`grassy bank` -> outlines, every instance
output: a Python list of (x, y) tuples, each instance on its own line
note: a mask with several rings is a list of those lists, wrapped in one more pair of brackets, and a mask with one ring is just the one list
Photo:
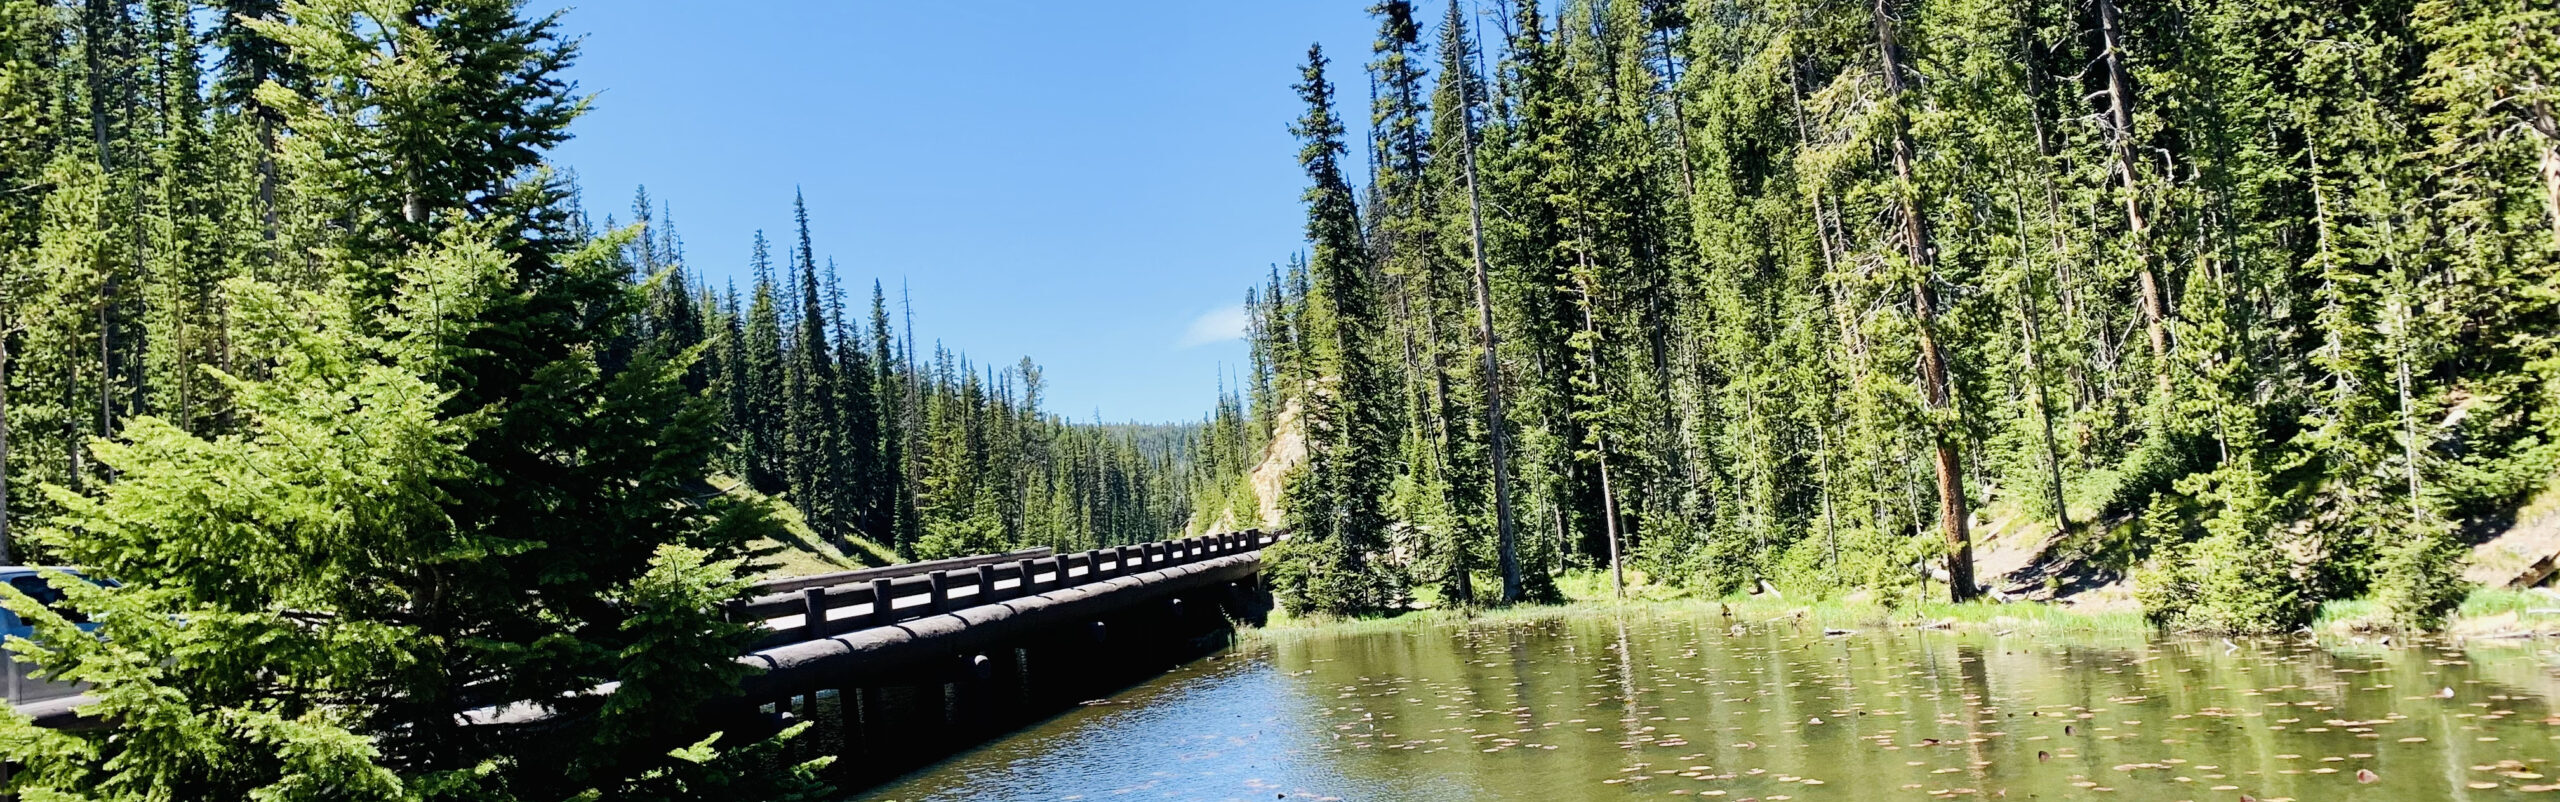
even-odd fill
[[(2471, 592), (2449, 620), (2445, 635), (2468, 638), (2560, 636), (2560, 597), (2547, 592), (2494, 589), (2478, 589)], [(2328, 602), (2323, 606), (2312, 630), (2325, 635), (2353, 635), (2386, 633), (2391, 630), (2378, 603), (2370, 598)]]
[(1244, 633), (1248, 639), (1424, 630), (1438, 627), (1591, 617), (1642, 616), (1729, 618), (1738, 623), (1790, 622), (1833, 629), (1934, 629), (1995, 632), (2135, 634), (2148, 628), (2137, 611), (2122, 609), (2101, 610), (2031, 602), (2003, 603), (1985, 601), (1960, 604), (1907, 600), (1891, 603), (1868, 597), (1809, 600), (1747, 595), (1712, 598), (1645, 581), (1631, 573), (1627, 598), (1615, 599), (1606, 573), (1566, 574), (1557, 580), (1566, 602), (1477, 609), (1437, 605), (1424, 598), (1418, 608), (1397, 613), (1349, 618), (1321, 616), (1293, 617), (1276, 611), (1266, 625)]
[[(1961, 604), (1913, 599), (1885, 599), (1866, 594), (1824, 599), (1790, 599), (1767, 594), (1711, 598), (1643, 580), (1642, 575), (1630, 573), (1626, 600), (1615, 599), (1606, 572), (1577, 572), (1557, 578), (1566, 602), (1479, 609), (1445, 606), (1423, 598), (1415, 610), (1356, 618), (1292, 617), (1275, 611), (1267, 625), (1243, 633), (1247, 639), (1425, 630), (1439, 627), (1587, 617), (1650, 616), (1732, 618), (1738, 623), (1795, 622), (1832, 629), (1868, 630), (1921, 629), (2039, 634), (2138, 635), (2151, 630), (2138, 609), (2120, 606), (2096, 607), (2053, 603), (1976, 601)], [(2456, 613), (2447, 634), (2464, 638), (2560, 636), (2560, 597), (2541, 591), (2475, 590)], [(2380, 616), (2376, 602), (2363, 599), (2327, 603), (2312, 630), (2325, 636), (2370, 633)]]

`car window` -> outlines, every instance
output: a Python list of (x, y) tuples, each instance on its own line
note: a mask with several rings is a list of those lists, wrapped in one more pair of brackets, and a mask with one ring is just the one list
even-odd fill
[(12, 587), (50, 608), (74, 623), (82, 623), (88, 620), (86, 616), (66, 606), (61, 592), (46, 582), (42, 576), (18, 576), (8, 580)]

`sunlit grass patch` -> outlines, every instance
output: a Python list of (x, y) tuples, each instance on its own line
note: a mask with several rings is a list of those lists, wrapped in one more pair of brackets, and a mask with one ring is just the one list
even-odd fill
[(2035, 602), (1974, 601), (1960, 604), (1940, 601), (1908, 601), (1892, 604), (1866, 599), (1834, 599), (1794, 601), (1764, 597), (1739, 597), (1722, 601), (1743, 618), (1797, 618), (1832, 628), (1927, 628), (2014, 632), (2133, 634), (2150, 630), (2138, 611), (2124, 608), (2090, 609)]
[(2471, 592), (2456, 611), (2459, 618), (2486, 617), (2512, 613), (2521, 617), (2560, 620), (2560, 596), (2547, 592), (2483, 588)]
[[(2560, 596), (2546, 591), (2479, 588), (2469, 593), (2447, 623), (2446, 634), (2472, 638), (2516, 637), (2537, 634), (2560, 634)], [(2379, 602), (2370, 597), (2326, 602), (2313, 626), (2314, 631), (2330, 635), (2380, 634), (2396, 631)]]
[(1961, 604), (1905, 600), (1890, 604), (1870, 597), (1801, 600), (1770, 596), (1702, 597), (1686, 589), (1654, 583), (1631, 569), (1626, 600), (1613, 599), (1605, 571), (1568, 572), (1556, 579), (1568, 602), (1481, 608), (1439, 606), (1359, 617), (1293, 616), (1275, 610), (1263, 627), (1245, 627), (1244, 640), (1422, 631), (1445, 627), (1561, 619), (1624, 616), (1732, 619), (1736, 624), (1784, 622), (1841, 629), (1946, 629), (2000, 634), (2031, 633), (2113, 635), (2139, 634), (2150, 630), (2138, 611), (2127, 608), (2089, 609), (2043, 603), (1978, 601)]

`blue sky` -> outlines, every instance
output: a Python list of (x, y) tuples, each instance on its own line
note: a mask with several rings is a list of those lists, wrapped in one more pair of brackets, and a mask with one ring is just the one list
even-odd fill
[(636, 186), (670, 205), (691, 267), (716, 282), (743, 277), (753, 231), (787, 242), (794, 188), (806, 192), (819, 259), (834, 256), (848, 285), (883, 279), (894, 299), (901, 281), (913, 292), (916, 334), (1001, 365), (1028, 355), (1044, 366), (1051, 410), (1082, 420), (1192, 421), (1212, 406), (1221, 371), (1245, 372), (1240, 303), (1244, 290), (1302, 246), (1301, 176), (1286, 125), (1301, 111), (1291, 87), (1310, 41), (1326, 45), (1347, 118), (1366, 121), (1366, 62), (1372, 31), (1363, 0), (1230, 2), (606, 2), (536, 2), (534, 11), (568, 6), (564, 29), (585, 37), (573, 77), (595, 100), (554, 163), (576, 171), (591, 210), (625, 219)]

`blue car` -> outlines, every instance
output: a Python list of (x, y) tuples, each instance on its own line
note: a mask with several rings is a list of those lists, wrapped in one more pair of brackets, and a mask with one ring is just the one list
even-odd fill
[[(11, 652), (8, 656), (5, 676), (0, 676), (0, 697), (11, 703), (21, 704), (74, 695), (83, 689), (78, 685), (33, 677), (34, 666)], [(0, 581), (57, 610), (86, 630), (94, 630), (97, 626), (80, 613), (59, 606), (64, 595), (49, 582), (49, 573), (32, 567), (0, 566)], [(33, 637), (33, 627), (7, 608), (0, 608), (0, 636)], [(63, 569), (61, 573), (89, 581), (112, 586), (112, 582), (90, 579), (73, 570)]]

